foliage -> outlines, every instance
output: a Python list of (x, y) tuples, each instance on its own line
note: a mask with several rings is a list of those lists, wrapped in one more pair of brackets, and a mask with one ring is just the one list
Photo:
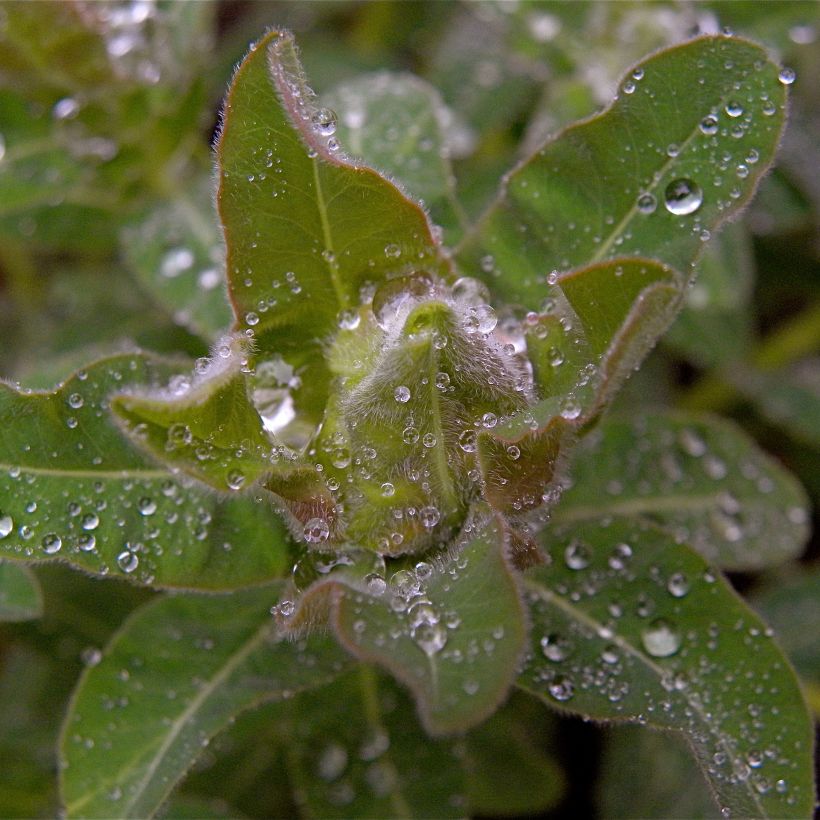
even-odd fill
[[(808, 170), (817, 151), (816, 90), (793, 79), (816, 68), (817, 7), (799, 2), (716, 5), (565, 3), (354, 4), (54, 3), (0, 5), (0, 268), (3, 382), (0, 391), (0, 747), (12, 764), (3, 774), (0, 815), (88, 817), (439, 816), (591, 813), (594, 788), (601, 816), (810, 817), (814, 805), (812, 708), (818, 710), (817, 586), (810, 539), (810, 494), (817, 493), (818, 193)], [(580, 729), (566, 714), (657, 729), (584, 730), (603, 751), (593, 767), (566, 750)], [(273, 21), (294, 25), (321, 96), (309, 87), (293, 34), (268, 27), (235, 71), (216, 127), (209, 113), (246, 42)], [(623, 775), (638, 760), (654, 786), (644, 791)], [(784, 247), (797, 268), (783, 277)]]

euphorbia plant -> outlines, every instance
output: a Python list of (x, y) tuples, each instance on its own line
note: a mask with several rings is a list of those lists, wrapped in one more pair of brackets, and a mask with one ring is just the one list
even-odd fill
[[(762, 48), (732, 36), (704, 36), (652, 55), (627, 74), (610, 108), (562, 132), (508, 174), (485, 214), (450, 250), (415, 196), (412, 177), (398, 183), (346, 150), (364, 116), (320, 107), (306, 83), (291, 35), (273, 30), (255, 44), (233, 78), (216, 151), (218, 210), (225, 238), (227, 287), (234, 319), (208, 355), (193, 363), (135, 351), (95, 361), (49, 393), (2, 387), (0, 446), (4, 463), (0, 544), (11, 586), (20, 561), (60, 560), (91, 573), (172, 591), (137, 609), (79, 681), (63, 730), (61, 788), (68, 816), (145, 816), (155, 813), (214, 736), (245, 710), (275, 701), (301, 806), (314, 815), (461, 815), (476, 804), (476, 733), (516, 688), (563, 710), (600, 720), (631, 720), (684, 734), (725, 816), (809, 816), (813, 805), (811, 725), (793, 671), (765, 625), (732, 590), (719, 571), (753, 569), (798, 553), (806, 535), (805, 499), (799, 485), (734, 426), (711, 418), (647, 412), (628, 418), (605, 415), (612, 399), (677, 313), (704, 243), (747, 203), (772, 160), (786, 119), (786, 87)], [(406, 689), (413, 695), (423, 731), (404, 702)], [(346, 741), (321, 746), (325, 733)]]

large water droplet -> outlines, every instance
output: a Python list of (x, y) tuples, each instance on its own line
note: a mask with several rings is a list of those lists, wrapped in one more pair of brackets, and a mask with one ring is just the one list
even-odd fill
[(328, 540), (330, 533), (329, 525), (324, 518), (315, 517), (308, 520), (303, 531), (305, 541), (309, 543), (322, 543)]
[(120, 569), (127, 574), (134, 572), (137, 568), (139, 564), (139, 556), (130, 549), (126, 548), (117, 555), (117, 563)]
[(574, 693), (574, 686), (571, 680), (563, 676), (556, 676), (548, 685), (548, 692), (554, 699), (561, 702), (570, 700)]
[(330, 137), (336, 132), (337, 124), (337, 117), (335, 112), (329, 108), (320, 108), (311, 116), (311, 123), (315, 131), (322, 136)]
[(445, 627), (438, 623), (424, 623), (413, 631), (413, 638), (417, 644), (428, 656), (432, 656), (439, 652), (446, 645), (447, 639), (447, 631)]
[(566, 565), (571, 569), (576, 570), (581, 570), (585, 568), (589, 565), (591, 557), (590, 552), (587, 547), (577, 541), (573, 541), (565, 548), (564, 555)]
[(693, 213), (699, 209), (703, 202), (703, 193), (701, 188), (692, 180), (685, 178), (681, 178), (671, 182), (665, 189), (665, 205), (667, 210), (674, 215), (687, 215)]
[(42, 546), (45, 553), (50, 555), (58, 553), (62, 546), (62, 541), (59, 535), (53, 533), (49, 533), (42, 539)]
[(688, 579), (683, 573), (678, 572), (671, 575), (667, 584), (667, 589), (672, 596), (678, 598), (684, 597), (688, 592), (690, 587)]
[(784, 85), (790, 85), (795, 82), (796, 77), (796, 73), (793, 68), (787, 67), (783, 67), (780, 71), (778, 77), (779, 81)]
[(402, 403), (407, 403), (410, 399), (411, 393), (408, 387), (404, 385), (400, 385), (394, 389), (394, 397), (397, 402)]
[(571, 654), (574, 648), (572, 642), (560, 635), (554, 633), (543, 637), (540, 641), (542, 652), (547, 659), (554, 662), (560, 662), (566, 660)]
[(14, 525), (14, 521), (10, 515), (0, 512), (0, 538), (5, 538), (12, 532)]
[(658, 618), (650, 623), (647, 628), (642, 631), (641, 638), (645, 650), (654, 657), (662, 658), (674, 655), (679, 649), (681, 645), (681, 635), (672, 623), (662, 618)]
[(440, 514), (438, 509), (434, 506), (424, 506), (419, 511), (419, 520), (426, 529), (431, 529), (436, 526), (440, 519)]

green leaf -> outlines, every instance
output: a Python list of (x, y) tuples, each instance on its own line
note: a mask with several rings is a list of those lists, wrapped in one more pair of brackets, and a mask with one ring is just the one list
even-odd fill
[(815, 712), (820, 712), (820, 640), (816, 631), (808, 626), (820, 622), (820, 569), (816, 565), (793, 578), (774, 579), (758, 594), (753, 597), (752, 603), (774, 630), (779, 643), (791, 660), (809, 688), (809, 695)]
[(562, 412), (567, 419), (589, 422), (596, 417), (642, 360), (668, 325), (679, 308), (683, 288), (680, 276), (670, 268), (648, 259), (618, 258), (554, 277), (553, 283), (545, 287), (541, 314), (530, 314), (525, 321), (528, 352), (533, 366), (535, 381), (544, 397), (562, 397)]
[(812, 779), (812, 725), (792, 668), (764, 625), (692, 549), (675, 543), (664, 531), (636, 521), (615, 519), (608, 524), (593, 522), (544, 530), (539, 541), (550, 557), (547, 563), (528, 574), (527, 595), (533, 625), (529, 656), (518, 684), (558, 708), (605, 720), (631, 720), (684, 733), (721, 806), (736, 817), (809, 817), (815, 800)]
[(133, 613), (108, 646), (99, 665), (88, 669), (80, 679), (65, 723), (61, 745), (61, 789), (68, 817), (147, 817), (154, 813), (212, 738), (239, 713), (265, 701), (285, 698), (333, 679), (345, 665), (344, 654), (327, 638), (295, 643), (279, 640), (269, 609), (277, 594), (276, 587), (234, 593), (229, 599), (184, 596), (159, 598)]
[(343, 83), (322, 96), (322, 100), (332, 110), (340, 112), (336, 135), (344, 151), (399, 181), (406, 191), (429, 208), (433, 219), (455, 233), (463, 216), (455, 196), (455, 181), (450, 162), (450, 156), (461, 152), (469, 140), (469, 134), (446, 106), (435, 88), (414, 75), (385, 72), (378, 72)]
[(754, 264), (750, 237), (743, 223), (729, 224), (714, 241), (708, 244), (698, 264), (698, 276), (694, 285), (686, 291), (684, 308), (664, 341), (700, 367), (712, 367), (737, 361), (745, 357), (753, 342), (752, 313), (751, 303), (754, 284)]
[[(0, 562), (0, 622), (32, 620), (41, 617), (43, 605), (41, 592), (36, 578), (29, 568), (16, 564)], [(0, 519), (0, 527), (3, 527), (3, 519)]]
[(333, 129), (332, 120), (312, 104), (291, 35), (273, 30), (256, 45), (237, 71), (226, 102), (223, 128), (218, 148), (219, 178), (218, 204), (226, 239), (229, 289), (239, 328), (254, 331), (260, 361), (276, 354), (300, 370), (304, 392), (296, 394), (297, 405), (317, 421), (324, 407), (323, 393), (328, 377), (321, 353), (325, 338), (339, 328), (339, 313), (358, 308), (362, 288), (392, 275), (421, 268), (448, 278), (451, 269), (431, 233), (431, 227), (423, 211), (376, 171), (347, 161), (335, 153), (336, 139), (325, 135)]
[(489, 716), (506, 696), (515, 673), (526, 632), (518, 586), (508, 561), (509, 539), (502, 522), (483, 507), (477, 507), (458, 539), (447, 549), (420, 562), (405, 561), (392, 566), (388, 579), (375, 572), (347, 571), (332, 573), (306, 590), (293, 617), (293, 628), (298, 629), (320, 617), (328, 617), (342, 645), (362, 660), (383, 666), (414, 693), (422, 722), (432, 735), (463, 731)]
[(212, 357), (199, 359), (193, 377), (179, 376), (171, 379), (165, 388), (134, 389), (111, 397), (111, 409), (133, 441), (142, 446), (157, 459), (221, 490), (237, 491), (253, 482), (271, 468), (272, 443), (263, 430), (263, 423), (251, 401), (247, 380), (243, 371), (247, 358), (240, 339), (228, 336), (219, 341)]
[(308, 693), (285, 706), (278, 726), (280, 735), (288, 748), (287, 767), (297, 800), (304, 816), (322, 818), (373, 817), (464, 817), (464, 771), (453, 742), (431, 739), (411, 716), (412, 704), (406, 695), (391, 679), (377, 675), (372, 668), (361, 664), (358, 669), (322, 689)]
[(138, 354), (127, 354), (102, 360), (77, 373), (52, 392), (22, 392), (0, 383), (0, 416), (11, 422), (0, 428), (0, 519), (0, 557), (30, 561), (57, 560), (99, 575), (114, 575), (157, 586), (220, 589), (248, 585), (281, 576), (289, 565), (286, 530), (272, 511), (247, 496), (221, 500), (205, 489), (150, 462), (122, 435), (109, 412), (110, 395), (131, 385), (167, 384), (170, 377), (181, 374), (177, 365)]
[(127, 260), (138, 280), (177, 321), (207, 340), (211, 340), (230, 324), (232, 316), (225, 294), (225, 272), (224, 253), (211, 200), (211, 180), (203, 175), (189, 191), (183, 188), (176, 197), (165, 202), (153, 202), (151, 208), (121, 233), (122, 246)]
[(776, 371), (765, 371), (748, 368), (735, 368), (731, 374), (731, 380), (754, 404), (764, 418), (786, 431), (796, 439), (815, 448), (820, 447), (820, 431), (817, 420), (820, 415), (820, 356), (804, 359), (787, 368)]
[(721, 816), (703, 777), (684, 744), (676, 737), (634, 726), (612, 726), (606, 732), (601, 776), (597, 791), (597, 802), (601, 816), (617, 820), (621, 818), (655, 818), (689, 820), (717, 820)]
[(733, 423), (713, 417), (658, 413), (607, 420), (577, 448), (571, 473), (572, 485), (554, 511), (554, 520), (562, 524), (603, 520), (609, 517), (635, 521), (651, 521), (666, 528), (675, 541), (689, 543), (711, 562), (730, 570), (755, 570), (799, 556), (808, 537), (808, 501), (801, 485)]
[(470, 816), (478, 815), (488, 817), (533, 815), (542, 814), (556, 807), (564, 795), (566, 786), (564, 773), (554, 757), (545, 750), (538, 735), (543, 733), (543, 727), (549, 724), (542, 705), (531, 699), (513, 693), (511, 700), (485, 722), (471, 731), (466, 738), (466, 764)]
[(499, 296), (532, 308), (543, 298), (545, 277), (553, 270), (567, 270), (619, 256), (649, 256), (685, 273), (699, 254), (705, 237), (749, 201), (761, 176), (771, 163), (785, 120), (786, 90), (778, 81), (778, 70), (761, 47), (729, 36), (707, 36), (659, 52), (640, 63), (625, 79), (614, 102), (604, 113), (566, 129), (506, 177), (498, 197), (460, 253), (462, 269), (485, 271), (485, 280)]

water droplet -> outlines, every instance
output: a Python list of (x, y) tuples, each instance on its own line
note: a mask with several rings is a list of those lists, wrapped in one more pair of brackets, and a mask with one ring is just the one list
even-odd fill
[(728, 115), (733, 118), (737, 118), (743, 114), (744, 110), (742, 106), (739, 102), (735, 101), (731, 101), (725, 106), (725, 110)]
[(322, 543), (328, 540), (330, 533), (329, 525), (325, 519), (317, 517), (313, 517), (306, 524), (303, 531), (305, 541), (309, 543)]
[(459, 446), (464, 452), (469, 453), (477, 452), (477, 435), (475, 431), (470, 429), (466, 429), (460, 435), (458, 441)]
[(320, 108), (314, 112), (311, 118), (311, 123), (315, 131), (322, 136), (328, 137), (333, 135), (336, 131), (337, 125), (337, 117), (335, 112), (329, 108)]
[(232, 490), (239, 490), (244, 484), (246, 480), (245, 474), (241, 471), (237, 469), (231, 469), (227, 475), (227, 485)]
[(783, 67), (778, 74), (778, 78), (781, 84), (785, 85), (789, 85), (793, 84), (796, 78), (796, 73), (793, 68), (787, 67)]
[(413, 444), (417, 442), (419, 438), (419, 432), (414, 426), (409, 426), (403, 430), (402, 439), (405, 444)]
[(447, 640), (447, 631), (445, 627), (439, 623), (424, 623), (413, 631), (413, 638), (417, 644), (428, 656), (432, 656), (441, 651), (446, 644)]
[(700, 124), (700, 129), (703, 134), (708, 135), (713, 135), (717, 133), (718, 129), (718, 121), (716, 117), (712, 115), (705, 116)]
[(574, 649), (574, 644), (563, 636), (554, 633), (541, 638), (540, 643), (543, 655), (549, 660), (555, 662), (561, 662), (567, 659), (572, 653)]
[(80, 550), (84, 552), (89, 552), (93, 551), (96, 545), (96, 539), (94, 535), (90, 533), (84, 533), (77, 539), (77, 544)]
[(137, 508), (141, 515), (146, 516), (152, 515), (156, 512), (157, 506), (153, 499), (149, 497), (143, 497), (138, 501)]
[(59, 100), (52, 108), (52, 115), (54, 119), (58, 121), (72, 119), (78, 115), (80, 108), (79, 103), (74, 98), (66, 97)]
[(580, 403), (571, 396), (569, 396), (562, 401), (560, 407), (560, 412), (562, 417), (567, 420), (575, 420), (581, 415), (582, 409)]
[(127, 574), (134, 572), (137, 568), (139, 564), (139, 556), (128, 547), (117, 555), (116, 561), (120, 569)]
[(747, 761), (749, 766), (753, 768), (758, 768), (764, 763), (764, 757), (761, 751), (757, 749), (751, 749), (747, 754)]
[(89, 667), (97, 666), (102, 661), (102, 653), (97, 647), (87, 647), (82, 650), (80, 657), (84, 666)]
[(443, 390), (447, 389), (450, 385), (451, 380), (449, 375), (445, 372), (439, 372), (436, 376), (435, 382), (437, 389)]
[(437, 442), (437, 439), (435, 435), (431, 433), (427, 433), (422, 437), (422, 442), (423, 446), (427, 448), (431, 448), (435, 446)]
[(397, 402), (402, 403), (407, 403), (410, 399), (411, 393), (408, 387), (404, 385), (400, 385), (394, 389), (394, 397)]
[(161, 275), (167, 278), (175, 278), (185, 271), (189, 270), (194, 264), (195, 258), (192, 252), (187, 248), (176, 248), (167, 252), (160, 262), (160, 271)]
[(395, 488), (393, 484), (389, 482), (384, 482), (381, 486), (381, 495), (384, 497), (392, 497), (395, 493)]
[(613, 549), (612, 553), (609, 558), (608, 563), (611, 568), (618, 571), (623, 570), (626, 566), (633, 553), (631, 547), (625, 543), (618, 543)]
[(319, 756), (317, 766), (319, 777), (328, 782), (335, 780), (341, 776), (347, 766), (348, 759), (348, 755), (345, 749), (340, 745), (336, 743), (332, 743), (325, 748)]
[(354, 330), (360, 325), (360, 316), (358, 312), (353, 310), (342, 310), (337, 317), (337, 323), (340, 329), (345, 330)]
[(14, 525), (13, 519), (10, 515), (0, 512), (0, 538), (5, 538), (12, 532)]
[(548, 692), (554, 699), (561, 702), (570, 700), (574, 693), (574, 685), (570, 679), (559, 675), (554, 678), (548, 685)]
[(655, 211), (657, 203), (655, 196), (650, 193), (642, 193), (637, 200), (637, 208), (640, 213), (645, 214), (650, 214)]
[(671, 182), (665, 189), (665, 205), (667, 210), (674, 215), (687, 215), (693, 213), (699, 209), (703, 201), (703, 190), (693, 181), (684, 177)]
[(400, 257), (402, 253), (401, 247), (398, 244), (392, 243), (386, 245), (384, 249), (384, 253), (387, 258), (396, 259)]
[(248, 326), (253, 327), (259, 323), (259, 315), (253, 312), (249, 312), (245, 314), (245, 322)]
[(383, 595), (387, 588), (387, 584), (384, 578), (376, 573), (372, 573), (365, 576), (365, 581), (369, 594), (370, 594), (376, 597)]
[(488, 429), (494, 428), (498, 422), (498, 417), (493, 413), (489, 412), (482, 415), (482, 426)]
[(419, 511), (419, 520), (426, 529), (431, 529), (437, 525), (440, 519), (440, 514), (438, 509), (434, 506), (424, 506)]
[(575, 570), (581, 570), (586, 568), (590, 564), (591, 556), (589, 549), (579, 541), (573, 540), (565, 549), (564, 554), (565, 562), (568, 568)]
[(654, 657), (664, 658), (674, 655), (679, 649), (681, 645), (681, 636), (672, 623), (662, 618), (653, 621), (641, 632), (641, 640), (646, 651)]
[(42, 540), (43, 551), (47, 554), (52, 555), (58, 553), (62, 546), (62, 541), (59, 535), (52, 533), (48, 533)]
[(680, 598), (684, 597), (688, 592), (690, 587), (688, 579), (683, 573), (678, 572), (671, 575), (669, 579), (668, 578), (667, 588), (669, 592), (673, 597)]
[(67, 400), (68, 405), (73, 409), (78, 409), (83, 408), (84, 400), (81, 394), (75, 392), (75, 393), (70, 394)]

